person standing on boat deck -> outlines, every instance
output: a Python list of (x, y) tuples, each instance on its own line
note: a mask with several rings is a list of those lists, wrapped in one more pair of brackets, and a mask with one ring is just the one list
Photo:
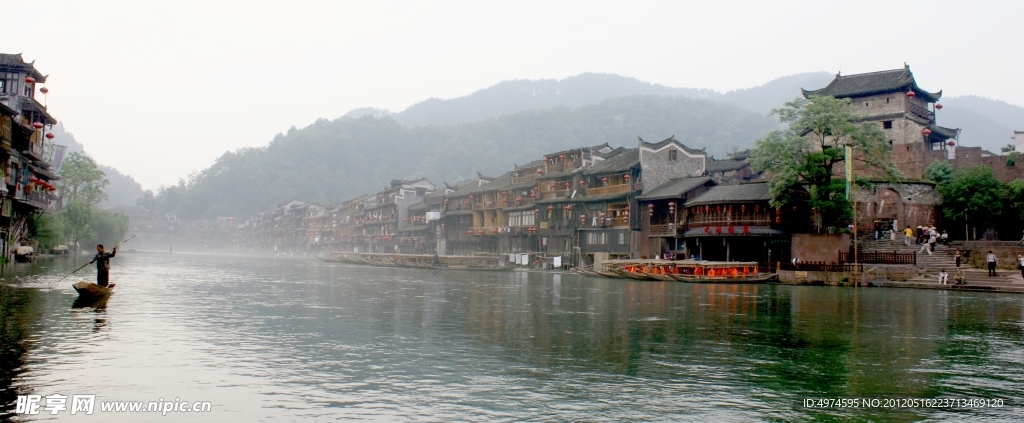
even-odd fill
[(105, 253), (103, 244), (99, 244), (97, 247), (97, 253), (91, 262), (96, 262), (97, 266), (97, 285), (104, 287), (108, 286), (109, 281), (110, 259), (116, 255), (117, 247), (113, 248), (109, 253)]

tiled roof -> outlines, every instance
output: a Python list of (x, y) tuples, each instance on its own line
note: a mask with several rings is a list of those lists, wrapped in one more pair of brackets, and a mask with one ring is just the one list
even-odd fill
[(421, 201), (416, 203), (409, 206), (408, 209), (410, 211), (424, 211), (428, 209), (428, 206), (425, 201)]
[(605, 202), (609, 201), (626, 200), (630, 194), (627, 191), (622, 193), (618, 193), (601, 195), (591, 196), (578, 196), (566, 201), (578, 203), (593, 202)]
[(674, 134), (668, 138), (659, 142), (655, 143), (649, 143), (645, 141), (638, 137), (639, 144), (640, 146), (655, 150), (659, 149), (671, 143), (676, 143), (689, 153), (694, 154), (705, 154), (705, 150), (699, 150), (693, 149), (674, 139)]
[(640, 200), (651, 200), (667, 198), (675, 198), (679, 197), (683, 194), (703, 185), (707, 183), (713, 183), (710, 177), (704, 176), (698, 177), (674, 178), (659, 186), (651, 189), (645, 189), (644, 193), (637, 198)]
[(943, 127), (932, 124), (930, 124), (928, 128), (935, 134), (943, 137), (947, 139), (952, 138), (957, 138), (959, 134), (960, 130), (959, 128), (954, 129), (948, 128)]
[(767, 201), (771, 199), (769, 188), (767, 183), (747, 183), (749, 184), (727, 185), (722, 185), (713, 187), (703, 194), (685, 204), (686, 207), (698, 205), (742, 202), (757, 201)]
[(838, 74), (829, 85), (821, 89), (812, 91), (801, 90), (805, 98), (812, 96), (830, 96), (840, 98), (855, 97), (892, 92), (906, 92), (912, 89), (916, 94), (921, 96), (930, 102), (936, 102), (941, 96), (943, 92), (932, 93), (919, 88), (908, 65), (903, 68), (891, 70), (867, 73), (843, 76)]
[(630, 149), (625, 149), (617, 154), (583, 169), (583, 175), (596, 175), (610, 173), (619, 173), (628, 171), (634, 167), (638, 166), (640, 162), (639, 153), (639, 148), (634, 148)]
[(34, 67), (34, 62), (30, 63), (25, 63), (21, 53), (15, 54), (10, 54), (0, 53), (0, 66), (16, 68), (20, 70), (24, 70), (28, 75), (33, 77), (38, 83), (45, 83), (47, 76), (43, 75), (37, 70)]
[(714, 160), (706, 162), (706, 172), (710, 174), (711, 173), (729, 171), (737, 170), (749, 165), (749, 163), (744, 160)]

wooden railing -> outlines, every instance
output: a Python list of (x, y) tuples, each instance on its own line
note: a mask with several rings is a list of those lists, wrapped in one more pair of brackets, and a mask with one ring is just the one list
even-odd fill
[(614, 185), (602, 187), (592, 188), (586, 188), (586, 196), (592, 196), (612, 194), (624, 192), (628, 192), (630, 189), (630, 184), (621, 184), (619, 185)]
[(926, 108), (915, 103), (908, 101), (909, 111), (914, 114), (927, 120), (931, 121), (933, 117), (933, 113)]
[(795, 264), (791, 263), (781, 263), (781, 267), (780, 270), (803, 271), (839, 272), (863, 272), (863, 265), (843, 264), (820, 262), (799, 262)]
[(688, 220), (687, 227), (689, 229), (699, 229), (705, 227), (734, 226), (770, 226), (772, 222), (768, 219), (740, 219), (718, 218), (702, 218), (699, 216), (690, 215)]
[(572, 193), (571, 189), (565, 189), (549, 191), (545, 191), (541, 192), (541, 198), (546, 199), (563, 198)]
[(674, 236), (678, 235), (678, 225), (674, 224), (669, 224), (665, 225), (650, 225), (650, 236)]
[(597, 219), (596, 224), (592, 225), (593, 220), (587, 218), (586, 224), (582, 226), (591, 227), (620, 227), (629, 226), (629, 217), (617, 217), (613, 218)]
[[(857, 252), (857, 263), (880, 264), (903, 264), (916, 265), (916, 254), (913, 252), (906, 253), (894, 252)], [(838, 261), (841, 263), (851, 263), (851, 253), (840, 251), (838, 254)]]

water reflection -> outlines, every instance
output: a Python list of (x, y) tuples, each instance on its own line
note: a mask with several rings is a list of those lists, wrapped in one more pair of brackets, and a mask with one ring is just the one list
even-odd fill
[[(803, 397), (935, 397), (954, 396), (1020, 398), (1024, 390), (1020, 375), (1024, 367), (1024, 308), (1018, 296), (902, 290), (752, 285), (698, 285), (585, 278), (574, 275), (380, 269), (291, 260), (182, 255), (173, 257), (136, 255), (114, 264), (119, 293), (103, 303), (82, 304), (64, 287), (49, 292), (7, 288), (18, 295), (43, 297), (34, 314), (45, 325), (28, 325), (35, 333), (19, 332), (17, 345), (32, 345), (15, 355), (34, 366), (11, 376), (19, 389), (44, 393), (55, 389), (99, 392), (109, 399), (150, 399), (187, 394), (216, 404), (208, 420), (282, 418), (297, 419), (356, 418), (461, 420), (725, 420), (833, 418), (866, 418), (874, 420), (961, 419), (965, 413), (946, 410), (819, 411), (802, 409)], [(118, 363), (118, 372), (106, 372), (81, 363), (100, 358)], [(1006, 410), (974, 410), (966, 414), (976, 418), (1006, 418)], [(32, 310), (5, 307), (5, 320), (33, 316)]]

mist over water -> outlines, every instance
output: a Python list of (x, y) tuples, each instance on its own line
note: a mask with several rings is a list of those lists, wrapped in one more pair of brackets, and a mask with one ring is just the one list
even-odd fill
[[(798, 420), (833, 417), (888, 421), (969, 419), (995, 421), (1018, 419), (1024, 390), (1024, 306), (1021, 296), (920, 290), (744, 285), (705, 285), (601, 279), (548, 273), (440, 271), (361, 267), (302, 259), (278, 259), (234, 256), (122, 254), (114, 260), (111, 279), (119, 285), (104, 307), (71, 308), (77, 296), (69, 284), (94, 277), (86, 271), (47, 290), (47, 286), (77, 264), (61, 261), (11, 269), (2, 296), (4, 378), (0, 390), (5, 402), (20, 394), (97, 394), (97, 401), (212, 400), (213, 413), (164, 416), (98, 412), (92, 416), (57, 415), (60, 420), (146, 421), (172, 418), (198, 421), (323, 420), (327, 419), (520, 421), (528, 419), (606, 421), (713, 421)], [(808, 410), (802, 399), (819, 398), (1005, 398), (1006, 409)]]

